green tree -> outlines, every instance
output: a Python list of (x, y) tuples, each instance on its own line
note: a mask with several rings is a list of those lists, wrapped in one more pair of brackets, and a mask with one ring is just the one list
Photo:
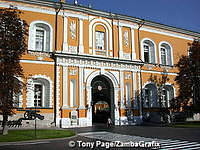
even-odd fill
[(164, 72), (161, 77), (159, 77), (155, 75), (151, 75), (149, 79), (149, 81), (155, 84), (157, 88), (158, 99), (159, 107), (159, 111), (161, 118), (162, 121), (165, 122), (169, 122), (167, 115), (171, 115), (169, 113), (169, 108), (164, 106), (163, 105), (162, 101), (163, 99), (164, 91), (166, 84), (170, 79), (169, 79), (166, 71), (164, 69)]
[(192, 44), (189, 44), (190, 48), (189, 49), (189, 56), (182, 56), (179, 61), (176, 65), (176, 67), (178, 67), (179, 72), (175, 80), (178, 83), (179, 87), (179, 94), (177, 98), (175, 99), (174, 100), (174, 107), (178, 108), (183, 107), (183, 108), (187, 108), (187, 107), (189, 100), (193, 99), (193, 103), (195, 107), (199, 107), (200, 105), (200, 61), (200, 44), (199, 40), (195, 40)]
[(20, 64), (20, 59), (22, 55), (26, 50), (27, 49), (26, 38), (28, 32), (27, 28), (28, 26), (26, 22), (24, 20), (20, 19), (20, 15), (22, 12), (16, 9), (9, 8), (7, 9), (0, 9), (0, 113), (2, 114), (3, 118), (3, 129), (2, 134), (7, 134), (8, 133), (8, 129), (7, 125), (8, 117), (9, 116), (14, 114), (13, 110), (15, 101), (14, 100), (16, 96), (20, 93), (22, 87), (22, 83), (18, 80), (20, 78), (18, 77), (23, 77), (23, 70)]

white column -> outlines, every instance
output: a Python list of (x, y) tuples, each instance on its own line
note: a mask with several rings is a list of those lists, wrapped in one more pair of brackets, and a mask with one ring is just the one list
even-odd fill
[(66, 16), (64, 16), (64, 36), (63, 47), (63, 51), (64, 53), (68, 52), (68, 21)]
[(120, 81), (121, 95), (121, 108), (124, 108), (124, 72), (120, 70)]
[(79, 54), (83, 54), (84, 52), (83, 39), (83, 19), (79, 19)]
[(91, 86), (87, 86), (89, 87), (86, 87), (87, 93), (87, 102), (88, 106), (87, 115), (87, 124), (88, 126), (92, 126), (92, 108), (91, 103), (92, 99), (91, 94), (92, 90), (91, 92)]
[(123, 49), (122, 36), (122, 28), (123, 27), (119, 26), (119, 58), (123, 58)]
[(134, 35), (134, 30), (135, 29), (131, 28), (131, 41), (132, 55), (132, 60), (135, 60), (136, 59), (135, 46), (135, 42), (134, 38), (135, 40)]
[(120, 120), (119, 117), (119, 108), (118, 104), (119, 98), (119, 87), (115, 87), (114, 90), (114, 97), (115, 103), (114, 101), (115, 105), (115, 125), (119, 125), (120, 124), (119, 121)]
[(141, 87), (141, 78), (139, 70), (137, 73), (138, 75), (138, 88), (140, 96), (138, 97), (140, 97), (139, 102), (139, 106), (140, 108), (139, 107), (140, 112), (140, 116), (142, 119), (142, 103), (141, 90), (142, 90)]
[(64, 66), (63, 67), (63, 108), (68, 108), (68, 67)]
[(79, 108), (85, 108), (84, 103), (84, 98), (83, 85), (83, 67), (79, 67)]

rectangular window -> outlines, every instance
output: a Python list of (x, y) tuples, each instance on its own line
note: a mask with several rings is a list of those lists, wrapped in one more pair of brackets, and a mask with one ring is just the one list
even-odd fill
[(145, 106), (148, 107), (149, 107), (150, 103), (150, 90), (149, 89), (145, 89)]
[(168, 91), (164, 89), (162, 92), (162, 96), (161, 103), (162, 107), (167, 107), (168, 106), (167, 101), (168, 103)]
[(161, 48), (161, 62), (163, 65), (167, 65), (167, 52), (165, 48)]
[(36, 29), (36, 33), (35, 46), (37, 51), (44, 51), (44, 43), (45, 31), (40, 29)]
[(144, 60), (145, 62), (149, 62), (149, 57), (150, 47), (148, 45), (144, 45)]
[(34, 87), (34, 106), (37, 107), (42, 107), (42, 103), (43, 93), (43, 86), (40, 84), (35, 84)]
[(105, 48), (105, 33), (104, 32), (96, 31), (96, 36), (95, 34), (96, 40), (96, 49), (100, 50), (104, 50)]

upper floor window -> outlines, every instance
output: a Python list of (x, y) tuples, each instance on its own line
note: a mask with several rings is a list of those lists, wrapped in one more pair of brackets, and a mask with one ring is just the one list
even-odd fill
[(155, 47), (154, 43), (150, 40), (143, 40), (142, 44), (143, 48), (142, 46), (143, 52), (143, 58), (144, 62), (149, 63), (156, 63), (156, 58)]
[(160, 46), (160, 63), (163, 65), (172, 65), (172, 50), (170, 45), (166, 43), (161, 43)]
[(43, 52), (50, 52), (52, 48), (52, 29), (50, 25), (44, 22), (38, 21), (31, 23), (29, 31), (29, 50), (41, 51), (41, 52), (45, 51)]
[(99, 50), (104, 50), (105, 48), (105, 33), (104, 32), (96, 31), (96, 35), (95, 33), (96, 39), (96, 49)]
[(91, 54), (102, 57), (107, 57), (105, 56), (112, 57), (113, 55), (113, 40), (112, 31), (112, 27), (107, 20), (101, 19), (96, 18), (96, 19), (91, 20), (89, 24), (89, 54)]

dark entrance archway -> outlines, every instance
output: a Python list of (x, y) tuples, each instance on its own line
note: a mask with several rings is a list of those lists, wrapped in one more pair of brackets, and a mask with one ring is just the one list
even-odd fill
[(108, 118), (111, 118), (114, 123), (114, 94), (112, 81), (110, 79), (103, 75), (99, 75), (94, 78), (91, 83), (92, 89), (92, 122), (95, 123), (106, 123)]

